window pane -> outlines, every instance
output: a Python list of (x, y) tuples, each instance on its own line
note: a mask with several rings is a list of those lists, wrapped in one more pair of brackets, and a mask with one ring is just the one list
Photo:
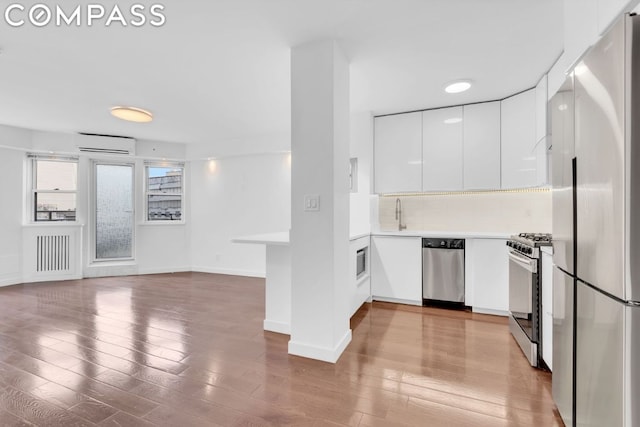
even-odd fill
[(160, 167), (148, 167), (148, 179), (147, 188), (149, 192), (173, 193), (182, 194), (182, 168)]
[(75, 191), (77, 188), (77, 163), (75, 162), (36, 160), (36, 190), (58, 190)]
[(134, 219), (133, 208), (133, 190), (132, 185), (133, 167), (129, 165), (100, 165), (96, 166), (96, 259), (131, 258), (133, 253), (133, 223)]
[(148, 195), (148, 221), (163, 220), (181, 220), (182, 212), (181, 213), (182, 201), (182, 195)]
[(64, 193), (35, 193), (35, 221), (75, 221), (76, 217), (76, 194)]

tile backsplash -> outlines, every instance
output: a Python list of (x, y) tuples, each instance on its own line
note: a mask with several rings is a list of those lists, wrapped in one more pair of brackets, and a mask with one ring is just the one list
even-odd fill
[(411, 194), (409, 195), (379, 196), (379, 210), (378, 215), (380, 230), (397, 230), (398, 222), (395, 218), (396, 199), (400, 199), (402, 207), (402, 221), (408, 230), (490, 232), (510, 233), (529, 232), (551, 232), (552, 202), (551, 190), (547, 188), (477, 192)]

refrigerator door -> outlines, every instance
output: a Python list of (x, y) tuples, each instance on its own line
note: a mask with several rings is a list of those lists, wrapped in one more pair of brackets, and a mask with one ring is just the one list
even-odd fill
[(628, 350), (625, 355), (625, 374), (624, 378), (627, 383), (625, 387), (625, 401), (624, 399), (626, 424), (632, 426), (636, 426), (640, 425), (640, 363), (637, 362), (640, 360), (640, 307), (636, 306), (627, 306), (625, 310), (625, 339)]
[(574, 99), (573, 76), (572, 73), (550, 102), (552, 156), (553, 214), (552, 228), (553, 227), (554, 264), (571, 274), (576, 274), (573, 270), (573, 170), (572, 160), (575, 156), (574, 135)]
[(577, 285), (576, 338), (576, 426), (624, 426), (624, 386), (625, 382), (624, 367), (625, 352), (624, 337), (624, 321), (626, 305), (578, 281)]
[(628, 182), (626, 191), (628, 203), (626, 211), (627, 240), (626, 261), (629, 275), (626, 280), (626, 294), (624, 299), (628, 301), (640, 301), (640, 257), (640, 139), (640, 123), (638, 119), (640, 112), (640, 15), (627, 17), (627, 46), (627, 61), (629, 65), (626, 67), (629, 95), (627, 99), (627, 123), (628, 127), (627, 150), (627, 160)]
[(625, 27), (626, 19), (622, 19), (597, 43), (574, 69), (575, 81), (575, 148), (577, 160), (577, 277), (621, 299), (625, 300), (624, 269), (624, 249), (626, 240), (624, 223), (625, 213), (625, 120)]
[(572, 426), (573, 384), (573, 349), (574, 293), (575, 279), (555, 266), (553, 272), (553, 364), (552, 387), (553, 397), (559, 412), (566, 426)]

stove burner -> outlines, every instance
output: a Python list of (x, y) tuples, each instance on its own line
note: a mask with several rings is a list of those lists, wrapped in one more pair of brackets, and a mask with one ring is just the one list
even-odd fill
[(551, 234), (545, 233), (520, 233), (518, 237), (535, 242), (551, 242), (552, 238)]

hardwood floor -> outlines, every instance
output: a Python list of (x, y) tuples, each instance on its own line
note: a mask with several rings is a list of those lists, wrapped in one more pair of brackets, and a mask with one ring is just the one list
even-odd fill
[(287, 336), (262, 331), (265, 280), (212, 274), (182, 273), (22, 285), (0, 288), (0, 426), (240, 426), (285, 425), (308, 426), (546, 426), (561, 425), (551, 398), (550, 374), (531, 368), (508, 332), (505, 318), (426, 308), (379, 303), (367, 304), (352, 318), (353, 340), (336, 365), (287, 355)]

